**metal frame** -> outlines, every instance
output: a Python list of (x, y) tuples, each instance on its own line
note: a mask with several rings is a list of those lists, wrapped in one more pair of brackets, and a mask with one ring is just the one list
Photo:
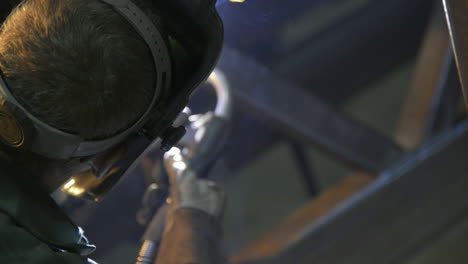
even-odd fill
[(467, 193), (468, 183), (465, 173), (468, 169), (468, 164), (465, 159), (458, 158), (460, 153), (465, 153), (468, 146), (468, 122), (464, 122), (456, 128), (440, 137), (432, 144), (385, 173), (373, 183), (351, 199), (339, 206), (317, 222), (311, 224), (310, 228), (270, 258), (241, 263), (316, 263), (329, 264), (348, 263), (352, 264), (391, 263), (398, 263), (416, 251), (461, 218), (468, 215)]
[[(236, 103), (254, 115), (266, 120), (278, 130), (293, 138), (317, 145), (352, 166), (376, 173), (383, 171), (402, 157), (403, 153), (400, 147), (387, 138), (366, 125), (355, 120), (303, 90), (279, 78), (254, 61), (229, 48), (225, 48), (218, 66), (223, 72), (228, 73), (226, 77), (233, 88), (233, 95)], [(363, 146), (362, 142), (367, 142)]]
[[(464, 175), (468, 168), (468, 163), (461, 156), (468, 147), (468, 119), (456, 125), (458, 104), (461, 96), (451, 51), (446, 49), (446, 32), (440, 21), (440, 13), (436, 10), (425, 41), (413, 90), (416, 96), (421, 97), (421, 91), (427, 95), (423, 102), (424, 112), (417, 116), (417, 133), (409, 136), (410, 144), (401, 143), (409, 149), (421, 147), (407, 156), (395, 143), (308, 94), (304, 94), (301, 89), (274, 76), (266, 69), (228, 48), (221, 61), (221, 68), (232, 74), (233, 87), (240, 87), (234, 92), (239, 102), (258, 116), (271, 122), (275, 128), (304, 141), (316, 144), (344, 161), (368, 172), (381, 174), (374, 180), (362, 172), (347, 178), (339, 185), (320, 196), (251, 246), (244, 249), (230, 259), (235, 263), (257, 264), (296, 263), (319, 263), (324, 264), (353, 263), (365, 264), (382, 263), (400, 263), (435, 239), (455, 223), (468, 216), (467, 192), (468, 180)], [(397, 140), (412, 129), (403, 122)], [(438, 71), (441, 77), (431, 78), (429, 83), (423, 81)], [(368, 142), (365, 146), (371, 145), (369, 150), (359, 146), (356, 142)], [(241, 72), (230, 65), (244, 65)], [(458, 58), (459, 68), (466, 60)], [(415, 119), (403, 119), (409, 125)], [(369, 153), (380, 154), (370, 158)]]
[(433, 101), (429, 123), (426, 130), (425, 141), (427, 142), (448, 129), (452, 128), (457, 120), (457, 116), (461, 100), (461, 88), (452, 48), (450, 47), (447, 51), (446, 57), (444, 62), (444, 66), (441, 72), (441, 78), (439, 82), (436, 94)]

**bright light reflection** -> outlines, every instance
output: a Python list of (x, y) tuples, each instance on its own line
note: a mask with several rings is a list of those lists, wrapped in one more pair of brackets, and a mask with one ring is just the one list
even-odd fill
[(243, 3), (246, 1), (244, 0), (229, 0), (230, 2), (237, 3)]
[(72, 179), (68, 181), (63, 187), (63, 189), (68, 189), (73, 185), (76, 183), (75, 179)]
[(78, 196), (84, 193), (86, 191), (82, 188), (76, 187), (71, 187), (68, 191), (69, 193), (73, 195)]
[(176, 162), (182, 161), (183, 160), (182, 155), (178, 154), (174, 156), (173, 155), (173, 160)]
[(181, 171), (186, 169), (187, 167), (187, 166), (184, 162), (178, 161), (179, 162), (174, 162), (172, 165), (175, 169), (180, 170), (181, 170)]
[(180, 149), (176, 147), (172, 147), (167, 153), (170, 155), (176, 155), (180, 153)]

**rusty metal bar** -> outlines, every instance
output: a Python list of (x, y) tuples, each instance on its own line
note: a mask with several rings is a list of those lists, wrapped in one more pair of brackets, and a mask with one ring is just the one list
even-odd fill
[(434, 96), (436, 92), (443, 67), (447, 49), (450, 43), (448, 31), (444, 19), (443, 8), (439, 3), (435, 8), (431, 21), (427, 29), (417, 60), (415, 69), (409, 91), (406, 97), (401, 114), (401, 117), (395, 133), (395, 140), (405, 149), (413, 150), (417, 148), (422, 144), (426, 130), (430, 117)]
[(315, 221), (328, 214), (331, 210), (357, 192), (361, 190), (373, 181), (374, 177), (364, 174), (354, 174), (341, 180), (341, 182), (319, 194), (317, 198), (310, 202), (290, 216), (282, 223), (277, 226), (272, 230), (248, 246), (231, 256), (231, 263), (240, 263), (251, 260), (266, 259), (270, 257), (274, 257), (280, 250), (290, 243), (297, 240), (304, 233), (304, 228), (309, 226)]

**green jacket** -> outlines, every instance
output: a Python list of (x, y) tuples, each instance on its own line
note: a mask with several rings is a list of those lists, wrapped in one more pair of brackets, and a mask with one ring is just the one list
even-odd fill
[(93, 252), (95, 247), (89, 244), (81, 229), (70, 220), (47, 193), (41, 192), (31, 184), (26, 184), (19, 182), (16, 173), (1, 165), (0, 170), (0, 263), (7, 263), (11, 264), (20, 263), (24, 264), (33, 263), (45, 263), (49, 264), (58, 263), (77, 264), (94, 263), (85, 256)]
[[(14, 264), (18, 263), (25, 264), (35, 263), (54, 264), (89, 264), (94, 262), (86, 257), (94, 251), (95, 247), (89, 244), (81, 229), (72, 222), (50, 196), (29, 183), (20, 182), (17, 178), (24, 178), (11, 168), (0, 162), (0, 263)], [(180, 208), (175, 211), (171, 228), (167, 230), (162, 242), (156, 263), (161, 264), (214, 264), (223, 263), (220, 247), (220, 231), (219, 224), (215, 218), (199, 210), (187, 208)]]

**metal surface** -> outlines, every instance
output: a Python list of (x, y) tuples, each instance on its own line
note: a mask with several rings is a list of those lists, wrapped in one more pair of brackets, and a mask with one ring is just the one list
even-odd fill
[(155, 255), (157, 246), (155, 241), (145, 240), (142, 245), (139, 253), (137, 259), (136, 264), (150, 264), (154, 262)]
[(316, 196), (319, 192), (319, 187), (315, 173), (313, 169), (313, 165), (309, 158), (304, 146), (302, 144), (295, 142), (291, 142), (290, 144), (292, 155), (295, 161), (296, 165), (300, 171), (302, 176), (306, 191), (312, 197)]
[(220, 70), (215, 69), (212, 73), (207, 81), (208, 85), (216, 92), (216, 105), (215, 109), (204, 114), (200, 114), (189, 116), (190, 124), (188, 127), (188, 132), (176, 147), (184, 150), (184, 156), (189, 159), (189, 163), (192, 169), (201, 175), (205, 175), (217, 159), (221, 151), (225, 145), (226, 138), (229, 133), (230, 125), (232, 121), (232, 99), (231, 88), (224, 75)]
[(463, 0), (443, 0), (445, 7), (445, 11), (449, 27), (452, 44), (454, 48), (454, 52), (459, 73), (460, 81), (462, 86), (463, 92), (465, 99), (465, 103), (468, 104), (468, 14), (468, 2)]
[(295, 242), (298, 238), (302, 236), (305, 228), (313, 226), (314, 222), (326, 215), (334, 208), (362, 189), (373, 181), (374, 177), (364, 173), (360, 174), (356, 173), (345, 178), (334, 186), (321, 192), (317, 197), (297, 210), (283, 222), (276, 226), (269, 232), (261, 236), (255, 241), (230, 257), (231, 263), (242, 263), (248, 260), (260, 259), (274, 256), (280, 250), (290, 244)]
[(428, 244), (449, 226), (468, 214), (468, 191), (468, 179), (466, 175), (468, 164), (460, 155), (464, 155), (468, 146), (468, 120), (454, 129), (438, 138), (434, 143), (411, 156), (406, 161), (381, 175), (376, 181), (354, 197), (323, 217), (287, 247), (271, 258), (250, 263), (292, 263), (351, 264), (400, 263), (409, 255)]
[(430, 117), (433, 102), (433, 98), (436, 93), (442, 69), (444, 68), (444, 63), (446, 55), (450, 42), (443, 11), (441, 3), (435, 5), (430, 23), (428, 24), (424, 38), (418, 54), (414, 71), (408, 93), (407, 93), (395, 134), (395, 141), (404, 148), (410, 150), (418, 149), (423, 142), (424, 137)]
[(216, 93), (217, 98), (217, 102), (216, 107), (214, 111), (214, 114), (219, 117), (224, 119), (231, 120), (232, 118), (232, 113), (233, 109), (232, 100), (231, 89), (225, 77), (225, 74), (220, 71), (215, 69), (208, 78), (207, 82), (212, 85)]
[(401, 157), (402, 153), (401, 149), (389, 140), (372, 129), (354, 120), (301, 89), (278, 78), (253, 60), (248, 59), (232, 49), (226, 48), (223, 53), (218, 66), (222, 70), (227, 73), (226, 77), (233, 88), (233, 97), (237, 104), (248, 109), (252, 114), (265, 119), (291, 137), (309, 143), (314, 143), (352, 165), (373, 172), (379, 172), (391, 165)]
[(440, 80), (438, 86), (436, 94), (434, 98), (431, 113), (430, 120), (427, 126), (425, 138), (426, 142), (443, 132), (453, 127), (458, 117), (458, 112), (461, 101), (461, 89), (452, 49), (448, 48)]

